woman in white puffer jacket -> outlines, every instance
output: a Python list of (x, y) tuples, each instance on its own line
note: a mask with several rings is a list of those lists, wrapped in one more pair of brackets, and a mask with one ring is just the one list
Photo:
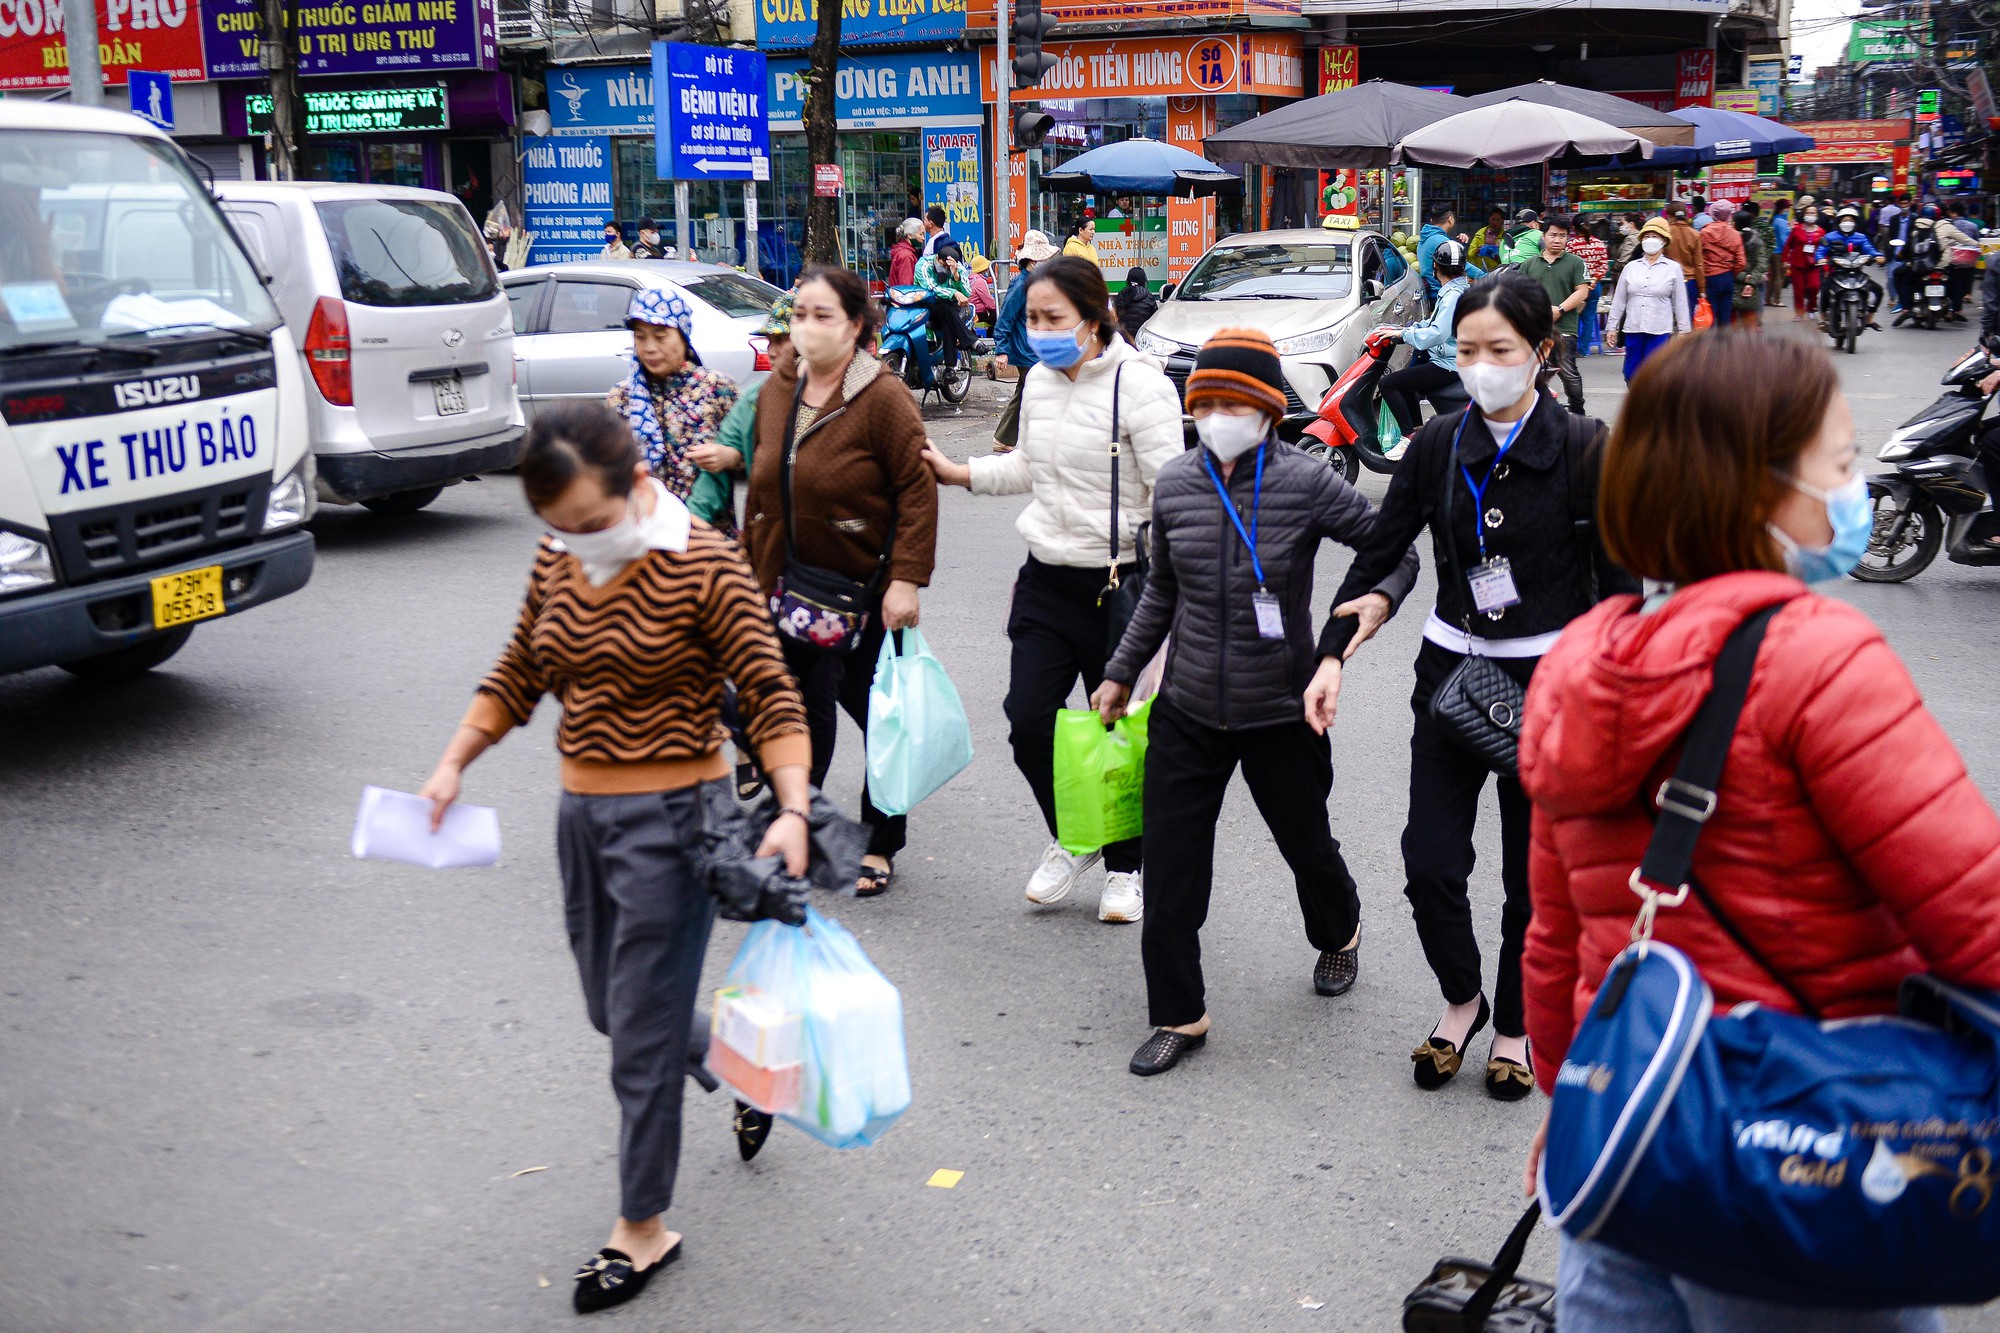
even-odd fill
[[(1081, 675), (1086, 697), (1100, 684), (1113, 644), (1103, 595), (1115, 570), (1120, 581), (1134, 574), (1140, 528), (1150, 520), (1154, 482), (1161, 467), (1184, 449), (1180, 400), (1159, 361), (1136, 350), (1120, 335), (1101, 270), (1084, 259), (1064, 258), (1041, 263), (1027, 278), (1025, 321), (1040, 362), (1027, 372), (1020, 413), (1019, 445), (1012, 453), (954, 463), (930, 447), (924, 455), (941, 481), (984, 494), (1032, 494), (1016, 525), (1030, 548), (1014, 587), (1008, 629), (1012, 645), (1010, 686), (1005, 704), (1015, 761), (1032, 789), (1052, 838), (1025, 890), (1031, 903), (1059, 902), (1101, 857), (1108, 871), (1097, 914), (1106, 922), (1136, 922), (1144, 912), (1138, 837), (1080, 856), (1069, 855), (1055, 840), (1053, 742), (1055, 719)], [(1116, 550), (1113, 554), (1113, 455), (1117, 462)]]

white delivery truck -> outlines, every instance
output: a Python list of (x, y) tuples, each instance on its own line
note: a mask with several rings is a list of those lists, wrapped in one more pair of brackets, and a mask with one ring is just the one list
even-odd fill
[(160, 131), (125, 113), (0, 99), (0, 673), (56, 664), (82, 677), (105, 678), (145, 671), (177, 652), (200, 621), (249, 609), (302, 588), (311, 574), (315, 544), (304, 528), (317, 502), (300, 355), (251, 260), (182, 152)]

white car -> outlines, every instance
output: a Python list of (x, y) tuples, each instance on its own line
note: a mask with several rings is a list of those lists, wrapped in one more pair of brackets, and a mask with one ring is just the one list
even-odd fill
[(745, 386), (761, 379), (770, 369), (766, 340), (756, 333), (783, 292), (779, 288), (724, 266), (695, 262), (660, 260), (593, 260), (529, 268), (506, 273), (502, 279), (513, 311), (519, 394), (530, 420), (541, 407), (566, 400), (600, 400), (630, 372), (632, 337), (625, 320), (633, 295), (644, 288), (674, 290), (689, 300), (694, 324), (694, 347), (703, 365)]
[(1287, 384), (1287, 439), (1311, 420), (1328, 387), (1361, 354), (1363, 336), (1375, 326), (1406, 324), (1422, 317), (1424, 290), (1413, 266), (1379, 233), (1300, 229), (1237, 234), (1215, 244), (1180, 283), (1164, 287), (1158, 312), (1139, 330), (1138, 349), (1165, 359), (1169, 376), (1183, 389), (1201, 343), (1223, 327), (1254, 327), (1271, 336), (1281, 357)]

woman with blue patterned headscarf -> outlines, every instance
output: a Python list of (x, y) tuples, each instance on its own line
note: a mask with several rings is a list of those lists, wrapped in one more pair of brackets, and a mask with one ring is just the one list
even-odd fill
[(633, 296), (626, 321), (634, 336), (634, 365), (627, 379), (612, 389), (606, 401), (626, 419), (653, 474), (698, 517), (735, 537), (730, 475), (703, 471), (696, 458), (699, 448), (717, 445), (719, 428), (737, 399), (738, 391), (729, 379), (702, 366), (692, 344), (692, 311), (685, 297), (671, 289), (644, 289)]

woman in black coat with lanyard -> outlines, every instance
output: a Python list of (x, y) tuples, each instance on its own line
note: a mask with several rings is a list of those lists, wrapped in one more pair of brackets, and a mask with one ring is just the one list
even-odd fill
[[(1447, 1003), (1444, 1015), (1413, 1053), (1415, 1081), (1425, 1089), (1440, 1088), (1456, 1074), (1472, 1038), (1491, 1018), (1495, 1027), (1485, 1080), (1489, 1095), (1512, 1102), (1533, 1090), (1521, 997), (1520, 962), (1530, 911), (1528, 876), (1530, 807), (1513, 772), (1511, 732), (1518, 727), (1520, 692), (1561, 628), (1604, 595), (1637, 587), (1605, 558), (1593, 525), (1605, 427), (1593, 418), (1572, 416), (1542, 388), (1554, 349), (1553, 309), (1539, 284), (1515, 273), (1475, 282), (1456, 310), (1457, 368), (1475, 406), (1434, 419), (1418, 430), (1389, 486), (1369, 542), (1356, 558), (1336, 598), (1337, 625), (1351, 627), (1350, 657), (1395, 610), (1374, 588), (1426, 526), (1432, 533), (1439, 587), (1416, 662), (1409, 819), (1402, 839), (1406, 884), (1420, 939)], [(1497, 773), (1501, 821), (1503, 906), (1499, 968), (1491, 1005), (1486, 998), (1468, 891), (1477, 805), (1488, 777)]]

